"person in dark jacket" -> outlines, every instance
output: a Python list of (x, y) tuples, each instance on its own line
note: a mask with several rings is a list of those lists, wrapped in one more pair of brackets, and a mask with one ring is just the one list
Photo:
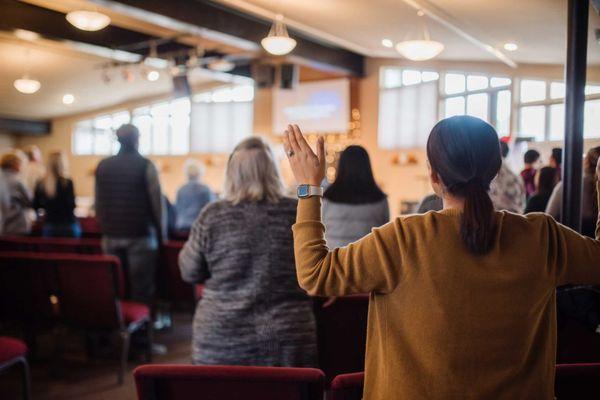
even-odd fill
[(520, 174), (523, 180), (527, 198), (529, 199), (536, 191), (535, 179), (537, 172), (536, 164), (538, 163), (540, 157), (540, 153), (534, 149), (530, 149), (524, 153), (524, 161), (525, 167)]
[(139, 131), (134, 125), (126, 124), (117, 129), (116, 135), (121, 147), (118, 154), (101, 161), (96, 172), (95, 204), (97, 216), (103, 234), (102, 243), (105, 252), (119, 257), (129, 273), (131, 299), (149, 304), (153, 301), (155, 290), (155, 276), (159, 244), (167, 236), (163, 228), (163, 216), (161, 191), (157, 170), (153, 163), (138, 152), (139, 138)]
[(44, 219), (42, 232), (43, 236), (52, 237), (81, 237), (81, 229), (74, 213), (76, 205), (75, 200), (74, 188), (72, 180), (67, 177), (67, 165), (64, 153), (60, 152), (54, 152), (49, 155), (47, 168), (45, 177), (36, 184), (34, 192), (34, 199), (33, 206), (36, 211), (44, 210)]
[(558, 176), (556, 168), (550, 167), (543, 167), (538, 172), (536, 176), (536, 191), (528, 200), (525, 213), (536, 212), (545, 212), (554, 188), (558, 182)]

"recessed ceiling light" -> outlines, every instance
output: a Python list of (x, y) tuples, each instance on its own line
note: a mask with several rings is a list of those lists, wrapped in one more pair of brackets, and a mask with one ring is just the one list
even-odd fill
[(386, 38), (381, 41), (381, 43), (382, 45), (387, 48), (393, 48), (394, 44), (392, 40)]
[(87, 31), (97, 31), (102, 29), (109, 25), (111, 21), (110, 17), (104, 14), (95, 11), (79, 10), (69, 12), (66, 16), (66, 20), (74, 26), (79, 29)]
[(515, 43), (508, 42), (510, 43), (505, 43), (503, 47), (504, 47), (505, 50), (510, 51), (516, 51), (518, 49), (518, 45)]
[(151, 70), (147, 72), (146, 76), (147, 80), (152, 82), (157, 81), (160, 77), (160, 73), (156, 70)]
[(39, 34), (35, 32), (23, 29), (15, 29), (14, 31), (14, 35), (18, 38), (22, 40), (30, 41), (34, 41), (40, 38)]
[(73, 104), (75, 100), (75, 99), (74, 95), (70, 94), (65, 94), (62, 99), (63, 104), (68, 105)]

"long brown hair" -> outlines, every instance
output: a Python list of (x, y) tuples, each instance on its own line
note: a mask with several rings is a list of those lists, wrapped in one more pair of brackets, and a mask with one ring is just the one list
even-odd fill
[(467, 248), (474, 254), (485, 254), (490, 250), (495, 236), (495, 222), (493, 205), (488, 193), (491, 182), (497, 174), (501, 166), (500, 143), (496, 132), (491, 125), (478, 118), (467, 116), (456, 116), (439, 121), (432, 130), (427, 143), (427, 154), (433, 172), (438, 174), (446, 191), (456, 197), (464, 199), (464, 207), (461, 222), (461, 237)]

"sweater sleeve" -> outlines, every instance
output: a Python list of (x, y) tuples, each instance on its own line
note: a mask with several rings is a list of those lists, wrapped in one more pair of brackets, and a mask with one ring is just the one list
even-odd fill
[(298, 204), (297, 222), (293, 227), (294, 237), (294, 247), (298, 281), (301, 287), (310, 295), (323, 296), (340, 296), (352, 294), (373, 292), (384, 293), (391, 292), (397, 286), (400, 276), (400, 245), (398, 239), (398, 222), (389, 223), (380, 228), (374, 229), (371, 233), (360, 240), (347, 246), (329, 251), (324, 238), (324, 226), (321, 220), (321, 203), (318, 197), (300, 200)]
[[(556, 255), (557, 272), (558, 276), (557, 285), (572, 284), (600, 284), (600, 218), (598, 218), (596, 228), (596, 239), (585, 237), (567, 227), (553, 221), (555, 233), (554, 233), (557, 250)], [(597, 190), (600, 190), (600, 183), (596, 183)]]
[(178, 260), (182, 280), (189, 283), (202, 283), (211, 276), (208, 267), (205, 255), (208, 237), (207, 228), (202, 216), (195, 221), (191, 229), (188, 240), (185, 244), (179, 255)]

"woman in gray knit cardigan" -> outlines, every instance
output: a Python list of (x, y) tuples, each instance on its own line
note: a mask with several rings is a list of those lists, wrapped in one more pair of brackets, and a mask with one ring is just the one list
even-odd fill
[(193, 364), (216, 365), (292, 366), (299, 367), (314, 366), (316, 362), (316, 328), (310, 300), (298, 285), (296, 277), (291, 226), (295, 221), (297, 201), (284, 197), (282, 183), (270, 149), (260, 138), (250, 138), (240, 143), (234, 150), (228, 162), (222, 200), (211, 203), (202, 212), (191, 228), (190, 236), (179, 256), (179, 264), (183, 280), (192, 283), (205, 283), (203, 297), (197, 305), (193, 327), (192, 360)]

